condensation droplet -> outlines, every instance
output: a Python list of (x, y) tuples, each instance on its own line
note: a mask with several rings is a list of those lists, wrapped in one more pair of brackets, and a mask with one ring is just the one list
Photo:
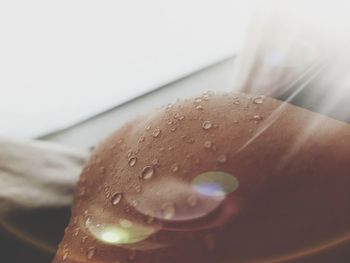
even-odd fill
[(96, 252), (96, 248), (95, 247), (91, 247), (89, 248), (88, 249), (86, 255), (87, 259), (91, 259), (95, 256)]
[(258, 121), (264, 120), (262, 119), (264, 118), (260, 115), (254, 115), (253, 118), (253, 120)]
[(75, 228), (73, 232), (73, 236), (78, 236), (80, 231), (80, 227), (76, 227), (78, 228)]
[(171, 127), (170, 130), (172, 132), (176, 131), (177, 127), (175, 126), (173, 127)]
[(140, 185), (136, 185), (135, 187), (135, 191), (138, 193), (140, 193), (142, 190), (142, 186)]
[(192, 144), (196, 141), (194, 139), (186, 135), (182, 135), (181, 138), (187, 143)]
[(145, 136), (142, 136), (140, 137), (138, 142), (141, 143), (145, 141)]
[(137, 207), (139, 205), (139, 201), (137, 200), (133, 200), (132, 202), (132, 206), (135, 207)]
[(151, 129), (151, 124), (148, 124), (145, 128), (147, 131)]
[(88, 228), (91, 226), (91, 218), (89, 217), (87, 217), (85, 221), (85, 227)]
[(253, 99), (253, 103), (256, 104), (262, 104), (264, 102), (265, 96), (255, 96)]
[(198, 201), (196, 196), (194, 195), (192, 195), (188, 197), (187, 201), (188, 205), (192, 207), (196, 206)]
[(181, 121), (182, 120), (186, 117), (182, 115), (183, 116), (179, 116), (178, 119), (179, 120)]
[(152, 136), (156, 138), (157, 137), (160, 135), (161, 131), (159, 128), (157, 128), (152, 132)]
[(178, 119), (180, 116), (180, 114), (179, 113), (175, 113), (174, 115), (174, 119)]
[(121, 219), (120, 221), (120, 225), (124, 228), (131, 228), (133, 225), (134, 224), (130, 221), (126, 219)]
[(162, 218), (169, 220), (173, 218), (175, 216), (176, 210), (175, 205), (172, 203), (167, 202), (169, 203), (164, 203), (161, 207)]
[(200, 97), (194, 99), (195, 104), (196, 103), (198, 103), (202, 102), (202, 98), (198, 98)]
[(207, 130), (211, 128), (212, 128), (212, 123), (209, 121), (204, 121), (202, 124), (202, 128), (205, 130)]
[(203, 106), (199, 105), (195, 107), (197, 108), (196, 109), (200, 111), (202, 111), (204, 109)]
[(78, 196), (82, 197), (83, 196), (86, 194), (86, 188), (85, 187), (81, 187), (81, 189), (79, 191)]
[(131, 167), (135, 166), (135, 165), (137, 161), (137, 157), (131, 157), (128, 161), (129, 166)]
[(65, 251), (62, 257), (62, 261), (66, 261), (68, 257), (69, 253), (68, 251)]
[(154, 166), (158, 166), (159, 164), (159, 160), (157, 158), (152, 160), (152, 165)]
[(238, 105), (240, 104), (240, 101), (238, 97), (234, 97), (233, 100), (233, 104)]
[(205, 141), (204, 144), (204, 148), (209, 149), (211, 148), (213, 144), (212, 143), (211, 141)]
[(141, 179), (145, 179), (146, 180), (152, 178), (152, 177), (154, 174), (154, 168), (151, 166), (147, 166), (143, 168), (141, 175)]
[(174, 164), (171, 166), (171, 170), (174, 172), (177, 172), (179, 169), (179, 165), (178, 164)]
[(123, 194), (121, 193), (116, 193), (112, 195), (111, 201), (112, 205), (117, 205), (122, 200), (123, 196)]
[(226, 163), (227, 159), (227, 156), (224, 154), (222, 154), (218, 156), (217, 161), (220, 163)]
[(168, 104), (166, 107), (166, 111), (168, 111), (172, 108), (172, 104)]
[(171, 151), (175, 149), (175, 147), (174, 146), (170, 146), (169, 148), (168, 146), (168, 151)]
[(83, 236), (81, 240), (81, 243), (85, 243), (87, 241), (88, 237), (89, 236)]

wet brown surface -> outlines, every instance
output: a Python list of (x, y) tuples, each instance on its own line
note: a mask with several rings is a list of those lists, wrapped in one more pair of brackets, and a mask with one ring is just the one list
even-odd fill
[(81, 177), (77, 188), (72, 218), (54, 262), (89, 262), (180, 263), (289, 262), (348, 262), (348, 256), (350, 225), (350, 125), (265, 97), (228, 94), (215, 95), (208, 93), (199, 98), (178, 103), (160, 110), (126, 125), (97, 148)]

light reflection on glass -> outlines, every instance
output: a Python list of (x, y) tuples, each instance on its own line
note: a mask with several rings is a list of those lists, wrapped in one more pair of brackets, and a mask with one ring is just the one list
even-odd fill
[(201, 194), (211, 196), (224, 196), (233, 192), (239, 187), (239, 182), (237, 178), (230, 174), (224, 172), (218, 171), (213, 171), (209, 172), (206, 172), (199, 175), (192, 181), (192, 185), (194, 190)]
[(133, 208), (142, 215), (150, 216), (163, 222), (182, 222), (200, 219), (206, 216), (219, 207), (225, 198), (225, 195), (208, 195), (195, 190), (191, 182), (181, 180), (175, 177), (162, 177), (152, 181), (148, 182), (147, 187), (144, 187), (142, 192), (138, 193), (129, 193), (125, 195), (126, 200), (131, 204), (136, 198), (138, 201), (138, 205)]
[(114, 244), (127, 243), (129, 239), (129, 233), (123, 229), (122, 229), (118, 227), (108, 227), (110, 228), (104, 229), (101, 233), (101, 241), (103, 241), (107, 243)]

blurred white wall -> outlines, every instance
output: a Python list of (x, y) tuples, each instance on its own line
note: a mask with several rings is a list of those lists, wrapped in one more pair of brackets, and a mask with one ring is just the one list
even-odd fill
[(236, 53), (241, 46), (249, 19), (256, 1), (252, 0), (186, 0), (168, 1), (160, 0), (138, 1), (134, 0), (120, 1), (63, 0), (59, 1), (31, 0), (0, 1), (0, 135), (15, 137), (33, 137), (74, 123), (118, 104), (216, 61)]

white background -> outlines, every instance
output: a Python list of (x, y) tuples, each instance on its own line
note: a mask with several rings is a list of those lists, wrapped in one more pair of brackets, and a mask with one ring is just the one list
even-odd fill
[(116, 1), (66, 0), (55, 1), (39, 0), (0, 1), (0, 136), (23, 137), (33, 137), (74, 123), (109, 108), (193, 71), (236, 53), (241, 46), (244, 35), (255, 1), (239, 0), (178, 0), (174, 1), (154, 0), (143, 1), (139, 0)]

